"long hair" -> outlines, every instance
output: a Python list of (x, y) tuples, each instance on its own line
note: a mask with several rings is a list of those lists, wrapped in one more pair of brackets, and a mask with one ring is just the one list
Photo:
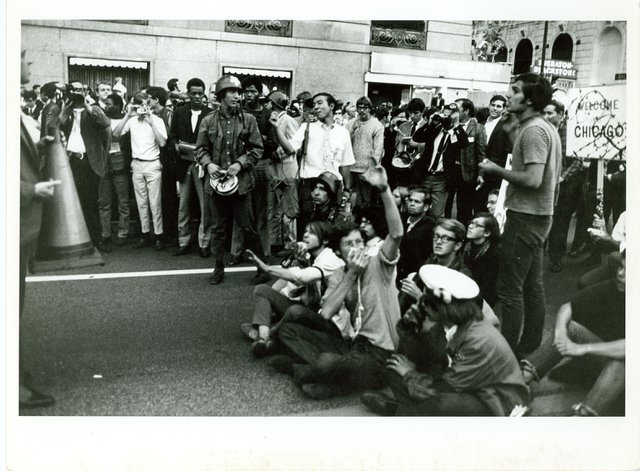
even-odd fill
[(431, 290), (427, 289), (421, 297), (419, 301), (419, 307), (425, 315), (429, 312), (435, 313), (436, 320), (441, 323), (449, 323), (460, 326), (463, 326), (472, 321), (478, 321), (483, 319), (483, 315), (476, 298), (470, 299), (457, 299), (453, 298), (450, 303), (445, 303), (441, 298), (437, 297)]
[(476, 214), (473, 218), (481, 218), (485, 226), (484, 229), (490, 232), (490, 234), (486, 239), (493, 245), (497, 245), (500, 241), (500, 231), (498, 222), (494, 216), (487, 212), (482, 212)]
[(306, 224), (306, 230), (313, 234), (317, 236), (322, 246), (324, 246), (328, 244), (332, 229), (332, 224), (327, 221), (313, 221)]

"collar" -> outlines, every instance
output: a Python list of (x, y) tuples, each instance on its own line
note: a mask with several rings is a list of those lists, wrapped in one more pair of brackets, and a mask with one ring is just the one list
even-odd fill
[(226, 115), (224, 111), (222, 105), (219, 109), (221, 116), (228, 118), (235, 117), (240, 115), (240, 106), (237, 106), (235, 109), (231, 110), (230, 114), (228, 115)]
[(321, 127), (325, 130), (331, 130), (335, 127), (336, 123), (335, 122), (330, 125), (324, 124), (326, 123), (321, 123)]
[(411, 220), (412, 215), (407, 218), (407, 224), (410, 226), (417, 224), (419, 221), (423, 219), (426, 214), (426, 212), (423, 212), (413, 223)]

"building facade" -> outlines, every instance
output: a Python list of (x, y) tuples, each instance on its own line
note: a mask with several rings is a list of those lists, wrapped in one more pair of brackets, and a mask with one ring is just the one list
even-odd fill
[(170, 78), (179, 78), (183, 90), (188, 79), (197, 76), (210, 85), (224, 73), (232, 73), (241, 77), (258, 75), (267, 89), (280, 89), (293, 96), (305, 90), (312, 92), (327, 91), (346, 103), (366, 94), (376, 103), (391, 101), (396, 105), (418, 95), (428, 102), (435, 93), (441, 92), (448, 102), (458, 98), (504, 91), (509, 81), (510, 69), (509, 64), (472, 61), (470, 42), (474, 22), (466, 21), (306, 21), (274, 20), (260, 21), (218, 20), (131, 21), (25, 20), (22, 24), (22, 48), (26, 49), (32, 62), (32, 82), (41, 84), (53, 80), (79, 80), (92, 87), (101, 80), (113, 83), (115, 76), (121, 76), (130, 92), (149, 84), (164, 86)]

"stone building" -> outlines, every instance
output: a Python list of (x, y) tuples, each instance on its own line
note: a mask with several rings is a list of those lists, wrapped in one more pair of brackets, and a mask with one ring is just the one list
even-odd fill
[(418, 95), (428, 102), (435, 93), (441, 92), (447, 101), (476, 94), (488, 94), (505, 90), (510, 78), (510, 65), (503, 63), (490, 63), (471, 60), (472, 21), (302, 21), (278, 20), (256, 21), (220, 20), (144, 20), (138, 21), (24, 20), (22, 24), (22, 45), (32, 61), (32, 82), (41, 84), (53, 80), (78, 79), (92, 88), (99, 80), (111, 81), (121, 75), (130, 93), (148, 84), (165, 86), (169, 79), (178, 77), (183, 91), (189, 78), (198, 76), (208, 84), (215, 82), (223, 73), (232, 73), (242, 77), (258, 75), (267, 89), (279, 88), (293, 96), (303, 91), (328, 91), (347, 103), (367, 94), (376, 103), (391, 101), (394, 105)]

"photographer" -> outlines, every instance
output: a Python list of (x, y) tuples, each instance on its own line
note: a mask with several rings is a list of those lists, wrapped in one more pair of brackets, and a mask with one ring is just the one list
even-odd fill
[(97, 104), (92, 104), (91, 97), (85, 97), (82, 84), (76, 81), (67, 85), (60, 114), (60, 128), (67, 138), (67, 151), (74, 180), (83, 213), (92, 242), (100, 250), (104, 252), (105, 248), (101, 236), (102, 232), (99, 216), (99, 208), (98, 203), (100, 178), (105, 175), (107, 165), (111, 131), (110, 126), (110, 120)]
[(124, 119), (113, 130), (113, 139), (118, 139), (124, 134), (130, 132), (133, 161), (131, 165), (132, 169), (132, 179), (141, 225), (141, 237), (133, 247), (139, 248), (151, 245), (150, 233), (151, 225), (148, 214), (150, 208), (153, 219), (153, 225), (155, 236), (155, 249), (160, 250), (164, 249), (162, 208), (161, 199), (162, 177), (162, 165), (160, 161), (160, 147), (164, 146), (167, 138), (167, 134), (163, 119), (153, 114), (149, 104), (149, 95), (143, 92), (139, 92), (134, 95), (133, 102), (129, 107)]
[(517, 361), (508, 344), (497, 329), (484, 319), (476, 301), (479, 291), (477, 284), (467, 276), (445, 267), (427, 264), (420, 269), (420, 277), (427, 290), (413, 309), (418, 311), (417, 327), (424, 318), (438, 325), (446, 332), (449, 366), (445, 369), (441, 380), (417, 371), (415, 365), (402, 355), (394, 353), (387, 361), (387, 367), (391, 372), (388, 377), (393, 393), (383, 392), (366, 392), (361, 397), (362, 402), (373, 411), (381, 415), (414, 416), (508, 416), (516, 408), (521, 409), (529, 404), (529, 393)]

